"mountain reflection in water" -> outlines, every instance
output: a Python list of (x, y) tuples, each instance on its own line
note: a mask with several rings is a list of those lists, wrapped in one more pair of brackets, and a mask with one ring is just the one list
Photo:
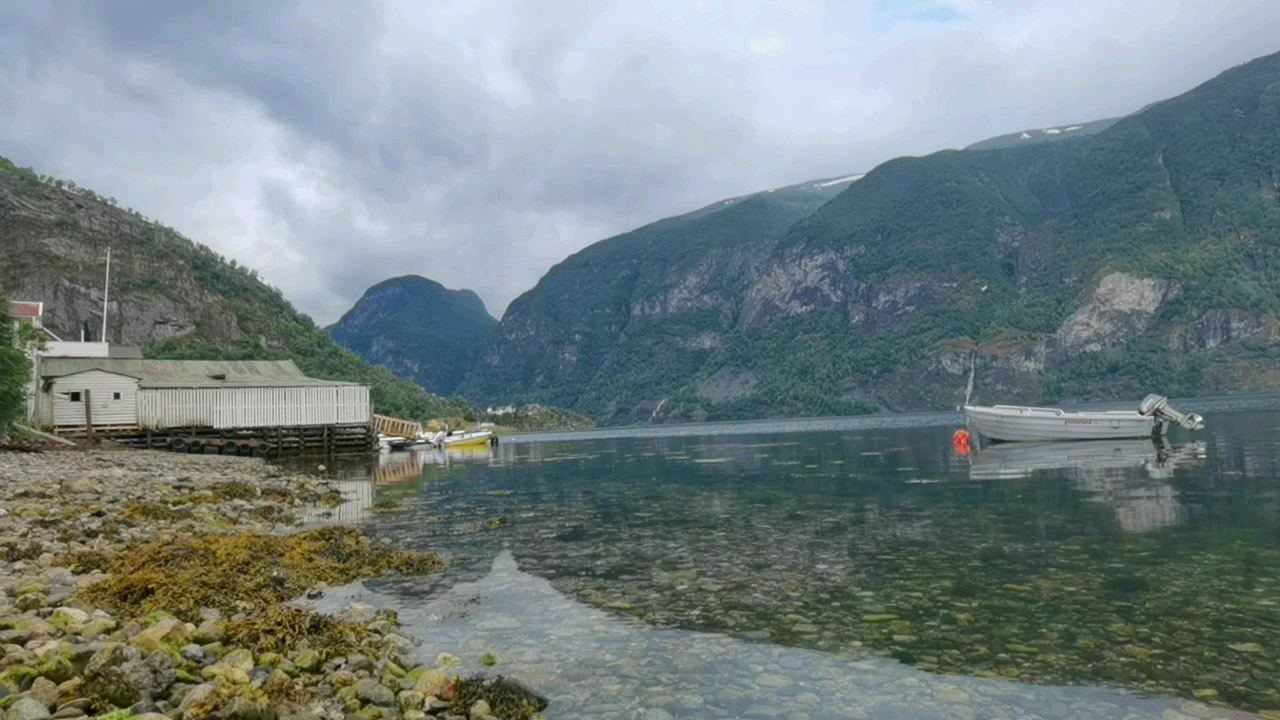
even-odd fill
[[(1163, 450), (1146, 441), (985, 448), (966, 458), (950, 449), (951, 426), (885, 428), (826, 420), (821, 431), (782, 433), (679, 429), (670, 434), (510, 443), (466, 457), (430, 454), (384, 458), (379, 467), (353, 470), (345, 482), (365, 488), (342, 517), (358, 517), (386, 499), (396, 510), (369, 515), (368, 532), (395, 545), (444, 551), (453, 562), (446, 574), (418, 583), (372, 582), (411, 612), (461, 592), (478, 592), (505, 549), (527, 583), (536, 580), (561, 599), (530, 591), (517, 630), (458, 625), (443, 636), (508, 657), (497, 669), (545, 681), (547, 692), (574, 699), (553, 706), (550, 717), (589, 717), (586, 707), (661, 708), (677, 717), (729, 717), (741, 712), (792, 717), (1026, 717), (1040, 700), (1062, 717), (1083, 716), (1067, 700), (1044, 700), (1055, 685), (1091, 686), (1113, 705), (1095, 717), (1178, 717), (1193, 695), (1243, 711), (1280, 710), (1280, 492), (1276, 482), (1280, 412), (1208, 412), (1209, 431), (1192, 436), (1175, 432)], [(590, 632), (562, 642), (553, 627), (539, 628), (543, 599), (556, 608), (566, 603), (628, 629), (625, 643), (592, 645)], [(744, 662), (713, 662), (685, 688), (702, 699), (700, 709), (667, 701), (656, 688), (693, 670), (664, 653), (693, 656), (710, 637), (716, 650)], [(963, 709), (934, 704), (931, 681), (958, 686), (969, 698)], [(1026, 706), (997, 701), (978, 688), (996, 687), (1030, 698)], [(1136, 710), (1114, 699), (1116, 691), (1164, 698)], [(769, 675), (784, 675), (789, 684), (758, 693), (747, 686)], [(716, 678), (750, 702), (714, 697)], [(822, 684), (806, 686), (799, 680), (812, 666), (828, 674)], [(857, 683), (865, 672), (888, 686), (878, 692)], [(861, 709), (841, 716), (828, 700)], [(422, 636), (435, 641), (438, 626), (422, 626)], [(877, 674), (888, 667), (905, 674), (892, 680)]]

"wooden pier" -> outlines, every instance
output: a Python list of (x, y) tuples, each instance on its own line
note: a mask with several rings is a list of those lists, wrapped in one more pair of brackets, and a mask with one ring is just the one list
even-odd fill
[(373, 426), (376, 433), (389, 436), (416, 440), (424, 430), (421, 423), (388, 416), (374, 414), (373, 419)]
[(90, 440), (109, 440), (126, 446), (190, 453), (206, 453), (263, 457), (276, 457), (294, 455), (331, 455), (369, 453), (377, 449), (377, 435), (369, 424), (350, 424), (219, 430), (205, 427), (169, 428), (162, 430), (148, 430), (135, 427), (105, 430), (101, 427), (59, 428), (57, 434), (61, 437)]

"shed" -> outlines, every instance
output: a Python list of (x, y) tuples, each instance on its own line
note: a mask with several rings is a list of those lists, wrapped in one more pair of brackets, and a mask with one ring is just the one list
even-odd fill
[(122, 373), (98, 369), (89, 369), (51, 379), (41, 394), (41, 419), (50, 418), (51, 422), (41, 423), (56, 426), (85, 426), (89, 417), (95, 427), (120, 426), (136, 426), (138, 422), (138, 401), (139, 379)]
[[(47, 402), (50, 412), (41, 414), (42, 425), (62, 426), (69, 415), (57, 415), (55, 393), (69, 392), (80, 376), (95, 373), (130, 379), (136, 384), (135, 421), (137, 427), (151, 429), (187, 428), (238, 429), (369, 424), (371, 413), (368, 387), (354, 383), (308, 378), (290, 361), (192, 361), (107, 358), (47, 358), (41, 364), (42, 403)], [(93, 425), (102, 425), (96, 410), (97, 398), (94, 392)], [(82, 411), (73, 424), (83, 427), (85, 417)]]

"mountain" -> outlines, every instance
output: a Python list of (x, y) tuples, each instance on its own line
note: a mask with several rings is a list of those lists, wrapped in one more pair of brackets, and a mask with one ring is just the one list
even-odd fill
[(462, 388), (472, 396), (553, 402), (611, 422), (847, 413), (877, 409), (950, 408), (961, 402), (972, 370), (976, 401), (1023, 402), (1135, 398), (1148, 391), (1181, 394), (1280, 388), (1280, 55), (1271, 55), (1229, 70), (1189, 92), (1122, 118), (1024, 140), (1018, 133), (957, 150), (887, 161), (828, 199), (812, 185), (737, 199), (603, 241), (560, 263), (509, 309), (493, 342)]
[[(660, 221), (592, 245), (553, 267), (532, 290), (515, 299), (505, 314), (499, 332), (461, 388), (463, 395), (491, 402), (514, 400), (567, 407), (610, 422), (641, 422), (673, 409), (666, 400), (689, 390), (689, 379), (698, 373), (734, 329), (751, 278), (793, 224), (832, 198), (858, 176), (818, 181), (725, 200), (690, 213)], [(680, 407), (696, 413), (697, 402), (682, 403)]]
[(308, 375), (368, 383), (378, 412), (413, 418), (465, 416), (474, 412), (464, 402), (441, 399), (344, 349), (252, 271), (160, 225), (70, 182), (46, 178), (0, 157), (0, 285), (12, 298), (44, 301), (46, 325), (64, 339), (78, 339), (86, 327), (94, 336), (100, 332), (106, 250), (111, 247), (111, 281), (107, 339), (113, 343), (144, 346), (147, 357), (192, 358), (293, 359)]
[(470, 290), (449, 290), (439, 283), (419, 276), (404, 276), (387, 280), (370, 287), (353, 307), (328, 332), (342, 345), (369, 361), (413, 381), (432, 392), (444, 395), (452, 394), (479, 356), (499, 322), (489, 315), (480, 297)]
[(1064, 141), (1101, 132), (1118, 122), (1120, 117), (1100, 120), (1069, 124), (1046, 128), (1028, 129), (987, 139), (970, 145), (964, 148), (970, 150), (981, 150), (1004, 149)]

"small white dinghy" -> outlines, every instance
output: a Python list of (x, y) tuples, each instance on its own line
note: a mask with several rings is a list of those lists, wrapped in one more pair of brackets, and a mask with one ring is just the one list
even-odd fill
[(1089, 440), (1152, 437), (1162, 437), (1169, 424), (1176, 423), (1188, 429), (1197, 430), (1203, 428), (1203, 419), (1199, 415), (1182, 413), (1170, 407), (1165, 397), (1153, 394), (1142, 400), (1137, 411), (1087, 411), (1071, 412), (1056, 408), (1030, 407), (1005, 405), (987, 406), (965, 406), (964, 410), (971, 429), (992, 440), (1010, 441)]

